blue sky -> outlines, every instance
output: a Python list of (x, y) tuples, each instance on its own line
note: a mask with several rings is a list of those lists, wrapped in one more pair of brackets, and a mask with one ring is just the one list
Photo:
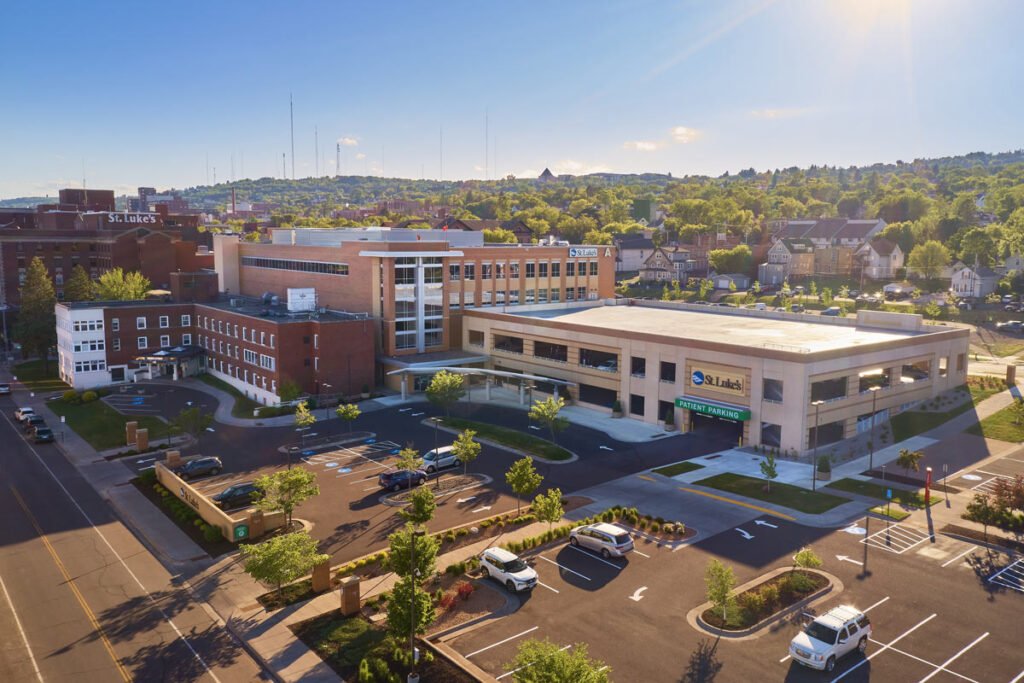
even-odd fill
[[(336, 141), (342, 141), (342, 173), (438, 178), (440, 128), (444, 128), (444, 179), (536, 174), (546, 166), (565, 174), (595, 171), (705, 173), (822, 164), (848, 165), (1024, 147), (1024, 46), (1017, 33), (1024, 22), (1024, 3), (1013, 0), (611, 0), (561, 0), (498, 2), (446, 0), (439, 2), (12, 2), (4, 10), (4, 57), (0, 72), (0, 197), (45, 194), (82, 183), (83, 165), (89, 186), (131, 191), (137, 186), (182, 187), (207, 182), (207, 156), (219, 182), (238, 177), (281, 176), (283, 152), (291, 175), (288, 96), (295, 99), (296, 176), (311, 176), (315, 170), (314, 125), (319, 131), (320, 174), (334, 174)], [(489, 148), (485, 157), (485, 113), (489, 119)]]

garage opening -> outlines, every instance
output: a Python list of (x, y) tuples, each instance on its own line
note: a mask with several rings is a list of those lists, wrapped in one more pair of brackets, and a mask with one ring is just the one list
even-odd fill
[(722, 417), (707, 415), (690, 410), (690, 417), (691, 433), (719, 440), (727, 441), (732, 444), (737, 444), (743, 435), (743, 422)]
[(581, 383), (579, 386), (579, 401), (611, 409), (617, 398), (617, 394), (615, 390), (603, 388), (591, 385)]

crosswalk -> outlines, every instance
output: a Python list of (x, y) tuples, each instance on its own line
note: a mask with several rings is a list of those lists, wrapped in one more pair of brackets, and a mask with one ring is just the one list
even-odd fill
[(1013, 482), (1013, 477), (1004, 475), (992, 474), (990, 478), (972, 487), (972, 490), (991, 495), (995, 493), (997, 483), (1001, 480), (1009, 482)]
[(895, 524), (872, 534), (861, 540), (862, 543), (897, 554), (902, 554), (908, 551), (929, 539), (931, 535), (925, 531), (909, 526)]
[(1017, 560), (988, 578), (989, 582), (1020, 592), (1024, 593), (1024, 560)]

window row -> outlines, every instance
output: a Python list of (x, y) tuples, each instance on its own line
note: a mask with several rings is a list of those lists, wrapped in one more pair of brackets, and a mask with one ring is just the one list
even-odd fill
[(239, 380), (247, 384), (277, 393), (276, 380), (271, 379), (268, 384), (267, 377), (229, 363), (225, 364), (223, 360), (215, 359), (207, 357), (207, 366), (210, 370), (217, 371)]
[(97, 361), (78, 361), (74, 363), (75, 373), (82, 372), (101, 371), (106, 370), (106, 362), (102, 360)]
[[(521, 271), (519, 261), (511, 262), (480, 263), (480, 279), (484, 280), (508, 278), (513, 279), (519, 279)], [(563, 262), (553, 262), (542, 261), (538, 262), (525, 262), (524, 278), (561, 278)], [(585, 262), (568, 261), (564, 263), (566, 277), (585, 277), (588, 273), (592, 276), (597, 276), (599, 265), (597, 261)], [(476, 263), (454, 263), (449, 265), (449, 281), (456, 281), (463, 280), (470, 281), (476, 280)], [(396, 282), (398, 276), (396, 272)]]
[(105, 340), (99, 340), (82, 341), (74, 344), (74, 352), (78, 353), (81, 352), (105, 351)]
[[(144, 330), (148, 328), (148, 317), (144, 316), (136, 316), (136, 330)], [(161, 330), (170, 328), (170, 315), (162, 315), (158, 317), (158, 326)], [(180, 315), (180, 327), (191, 327), (191, 315), (187, 314)], [(117, 317), (111, 320), (112, 326), (112, 330), (116, 332), (120, 330), (120, 322)]]
[(198, 322), (200, 328), (236, 339), (240, 338), (244, 341), (275, 348), (276, 335), (252, 328), (240, 327), (236, 324), (214, 319), (206, 316), (200, 316)]
[(260, 257), (248, 256), (241, 256), (241, 265), (258, 268), (322, 274), (345, 276), (349, 275), (349, 265), (343, 263)]
[[(159, 348), (168, 348), (172, 346), (171, 335), (160, 335), (158, 339), (159, 344)], [(137, 349), (144, 350), (149, 348), (149, 336), (138, 336), (136, 345)], [(181, 345), (187, 346), (192, 344), (192, 335), (188, 333), (181, 334)], [(121, 342), (119, 338), (112, 339), (112, 346), (114, 351), (121, 351)]]
[(99, 320), (91, 320), (87, 321), (83, 320), (79, 321), (73, 321), (72, 328), (74, 332), (93, 331), (102, 331), (104, 327), (103, 319)]

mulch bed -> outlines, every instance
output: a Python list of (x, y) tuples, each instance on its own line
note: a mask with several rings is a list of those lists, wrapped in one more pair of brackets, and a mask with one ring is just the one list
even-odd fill
[[(925, 480), (923, 477), (919, 479), (914, 477), (896, 474), (888, 470), (884, 473), (885, 481), (890, 481), (918, 488), (923, 488), (925, 484)], [(934, 493), (947, 491), (951, 494), (961, 493), (961, 490), (953, 486), (944, 486), (940, 483), (936, 483), (937, 479), (933, 479), (931, 490)], [(880, 481), (875, 483), (883, 484), (882, 480), (883, 474), (881, 470), (875, 469), (861, 473)]]
[[(435, 481), (431, 475), (423, 486), (428, 487), (437, 495), (441, 495), (481, 483), (482, 479), (477, 475), (470, 474), (462, 475), (464, 474), (445, 475), (442, 473), (440, 481)], [(407, 502), (411, 497), (416, 489), (410, 489), (385, 496), (391, 501), (396, 502)]]
[[(180, 529), (206, 553), (213, 558), (235, 551), (238, 546), (226, 540), (209, 541), (205, 538), (199, 528), (190, 523), (186, 524), (181, 523), (168, 513), (166, 517)], [(153, 489), (152, 484), (143, 484), (139, 478), (134, 478), (131, 483), (138, 490), (159, 509), (166, 514), (166, 510), (163, 505), (161, 496)]]
[[(774, 577), (758, 584), (735, 596), (739, 609), (733, 608), (732, 613), (728, 615), (728, 623), (722, 620), (721, 612), (713, 607), (708, 609), (701, 615), (701, 619), (710, 626), (724, 630), (742, 630), (753, 626), (807, 597), (828, 584), (828, 579), (820, 574), (797, 569), (794, 574), (806, 576), (809, 582), (807, 590), (799, 591), (788, 589), (789, 572)], [(765, 604), (764, 609), (754, 612), (745, 608), (745, 596), (759, 594), (765, 586), (775, 586), (778, 590), (778, 601), (772, 605)]]
[(1010, 539), (1007, 539), (996, 534), (991, 533), (986, 536), (983, 531), (978, 531), (972, 528), (964, 527), (952, 524), (947, 524), (940, 529), (940, 533), (946, 533), (968, 538), (985, 544), (1003, 547), (1018, 552), (1024, 553), (1024, 543)]
[[(450, 609), (446, 610), (439, 606), (435, 607), (437, 618), (429, 628), (429, 632), (436, 632), (445, 630), (500, 609), (507, 602), (505, 597), (499, 590), (493, 589), (497, 584), (490, 586), (484, 586), (482, 580), (469, 580), (475, 589), (466, 600), (457, 599)], [(455, 585), (468, 579), (461, 576), (456, 577), (446, 574), (441, 577), (440, 584), (430, 581), (423, 587), (433, 593), (439, 588), (446, 593), (450, 592)]]

